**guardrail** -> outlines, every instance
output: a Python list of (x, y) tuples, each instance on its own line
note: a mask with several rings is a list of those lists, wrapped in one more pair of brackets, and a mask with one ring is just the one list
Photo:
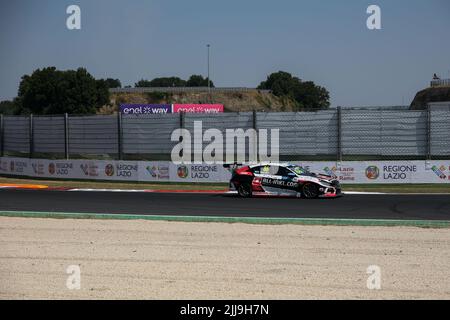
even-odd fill
[(437, 87), (446, 86), (450, 86), (450, 79), (441, 79), (437, 80), (432, 80), (430, 84), (431, 87)]

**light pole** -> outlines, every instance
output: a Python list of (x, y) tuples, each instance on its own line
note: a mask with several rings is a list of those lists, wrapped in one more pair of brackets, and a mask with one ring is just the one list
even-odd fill
[(210, 44), (207, 44), (207, 71), (208, 87), (208, 92), (210, 95)]

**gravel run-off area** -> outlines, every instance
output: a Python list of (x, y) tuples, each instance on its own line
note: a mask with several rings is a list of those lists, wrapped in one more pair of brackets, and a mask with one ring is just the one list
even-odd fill
[[(395, 299), (450, 299), (450, 229), (402, 227), (267, 225), (149, 221), (46, 219), (0, 217), (0, 299), (7, 299)], [(368, 289), (368, 266), (380, 267), (380, 289)], [(68, 266), (80, 266), (80, 289), (73, 288), (78, 282), (73, 277), (77, 273), (67, 274)]]

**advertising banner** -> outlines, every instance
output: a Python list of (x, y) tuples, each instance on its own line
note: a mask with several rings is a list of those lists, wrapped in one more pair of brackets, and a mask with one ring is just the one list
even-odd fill
[(138, 165), (139, 167), (138, 172), (139, 170), (139, 181), (160, 182), (166, 181), (170, 181), (170, 176), (169, 172), (170, 168), (168, 160), (164, 162), (162, 161), (150, 161), (148, 162), (144, 161), (140, 161)]
[[(219, 164), (183, 164), (177, 165), (169, 161), (127, 161), (105, 160), (55, 160), (2, 157), (0, 161), (0, 174), (34, 177), (51, 178), (101, 180), (126, 181), (171, 182), (228, 182), (231, 177), (231, 172)], [(450, 183), (450, 160), (434, 161), (372, 161), (326, 162), (301, 162), (295, 163), (310, 171), (328, 174), (344, 184), (354, 183), (358, 184), (415, 183)]]
[(138, 170), (139, 166), (137, 161), (103, 161), (100, 165), (100, 170), (99, 179), (109, 180), (107, 179), (115, 180), (138, 181)]
[(446, 160), (440, 161), (437, 160), (433, 161), (355, 161), (343, 162), (339, 163), (331, 162), (314, 162), (298, 163), (311, 171), (325, 173), (334, 177), (344, 184), (349, 184), (353, 183), (362, 184), (385, 184), (389, 183), (393, 184), (406, 183), (450, 183), (450, 161)]
[(0, 166), (0, 173), (5, 172), (9, 172), (9, 174), (20, 175), (28, 175), (30, 172), (29, 163), (29, 159), (19, 158), (2, 158), (2, 160)]
[(121, 104), (120, 107), (120, 112), (127, 115), (130, 114), (163, 114), (172, 113), (172, 106), (169, 104)]
[(186, 164), (176, 165), (170, 162), (170, 181), (183, 182), (229, 182), (231, 176), (231, 172), (223, 167), (223, 165), (215, 164), (210, 165), (206, 164)]
[(173, 110), (172, 108), (173, 113), (185, 112), (188, 113), (220, 113), (224, 112), (224, 106), (220, 104), (173, 104)]
[(120, 104), (120, 112), (125, 115), (136, 114), (134, 115), (149, 114), (163, 114), (184, 112), (189, 113), (220, 113), (224, 112), (224, 106), (220, 104), (172, 104), (174, 105), (166, 104)]
[(36, 177), (59, 178), (80, 178), (81, 176), (77, 171), (76, 162), (68, 160), (58, 160), (30, 159), (29, 165), (32, 175)]

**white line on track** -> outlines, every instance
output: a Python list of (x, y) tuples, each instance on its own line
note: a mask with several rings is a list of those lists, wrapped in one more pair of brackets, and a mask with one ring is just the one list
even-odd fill
[[(70, 189), (66, 191), (70, 191), (91, 192), (131, 192), (129, 193), (136, 192), (148, 192), (169, 193), (183, 193), (182, 191), (172, 192), (171, 191), (171, 190), (164, 191), (158, 190), (159, 191), (151, 190), (138, 190), (116, 189), (97, 189), (81, 188), (77, 188), (75, 189)], [(344, 192), (344, 194), (353, 195), (384, 195), (388, 193), (374, 192), (365, 192), (351, 191), (347, 191), (349, 192)], [(237, 194), (237, 192), (235, 191), (229, 191), (223, 193), (230, 194)], [(199, 192), (194, 192), (197, 193), (208, 193), (208, 191), (203, 192), (201, 191), (197, 191)], [(186, 191), (185, 193), (193, 193), (193, 192)]]
[(374, 192), (367, 192), (351, 191), (346, 191), (348, 192), (343, 192), (344, 194), (353, 195), (384, 195), (388, 193)]
[[(128, 193), (160, 193), (183, 194), (220, 194), (220, 192), (198, 191), (188, 191), (178, 190), (174, 191), (170, 190), (151, 190), (149, 189), (145, 190), (113, 189), (101, 189), (79, 188), (69, 189), (64, 191), (85, 192), (105, 192)], [(369, 192), (351, 191), (347, 191), (342, 193), (345, 195), (450, 195), (449, 193), (409, 193), (391, 192), (387, 193), (379, 192)], [(237, 194), (237, 191), (224, 191), (223, 194)], [(9, 188), (7, 187), (0, 187), (0, 188)]]

